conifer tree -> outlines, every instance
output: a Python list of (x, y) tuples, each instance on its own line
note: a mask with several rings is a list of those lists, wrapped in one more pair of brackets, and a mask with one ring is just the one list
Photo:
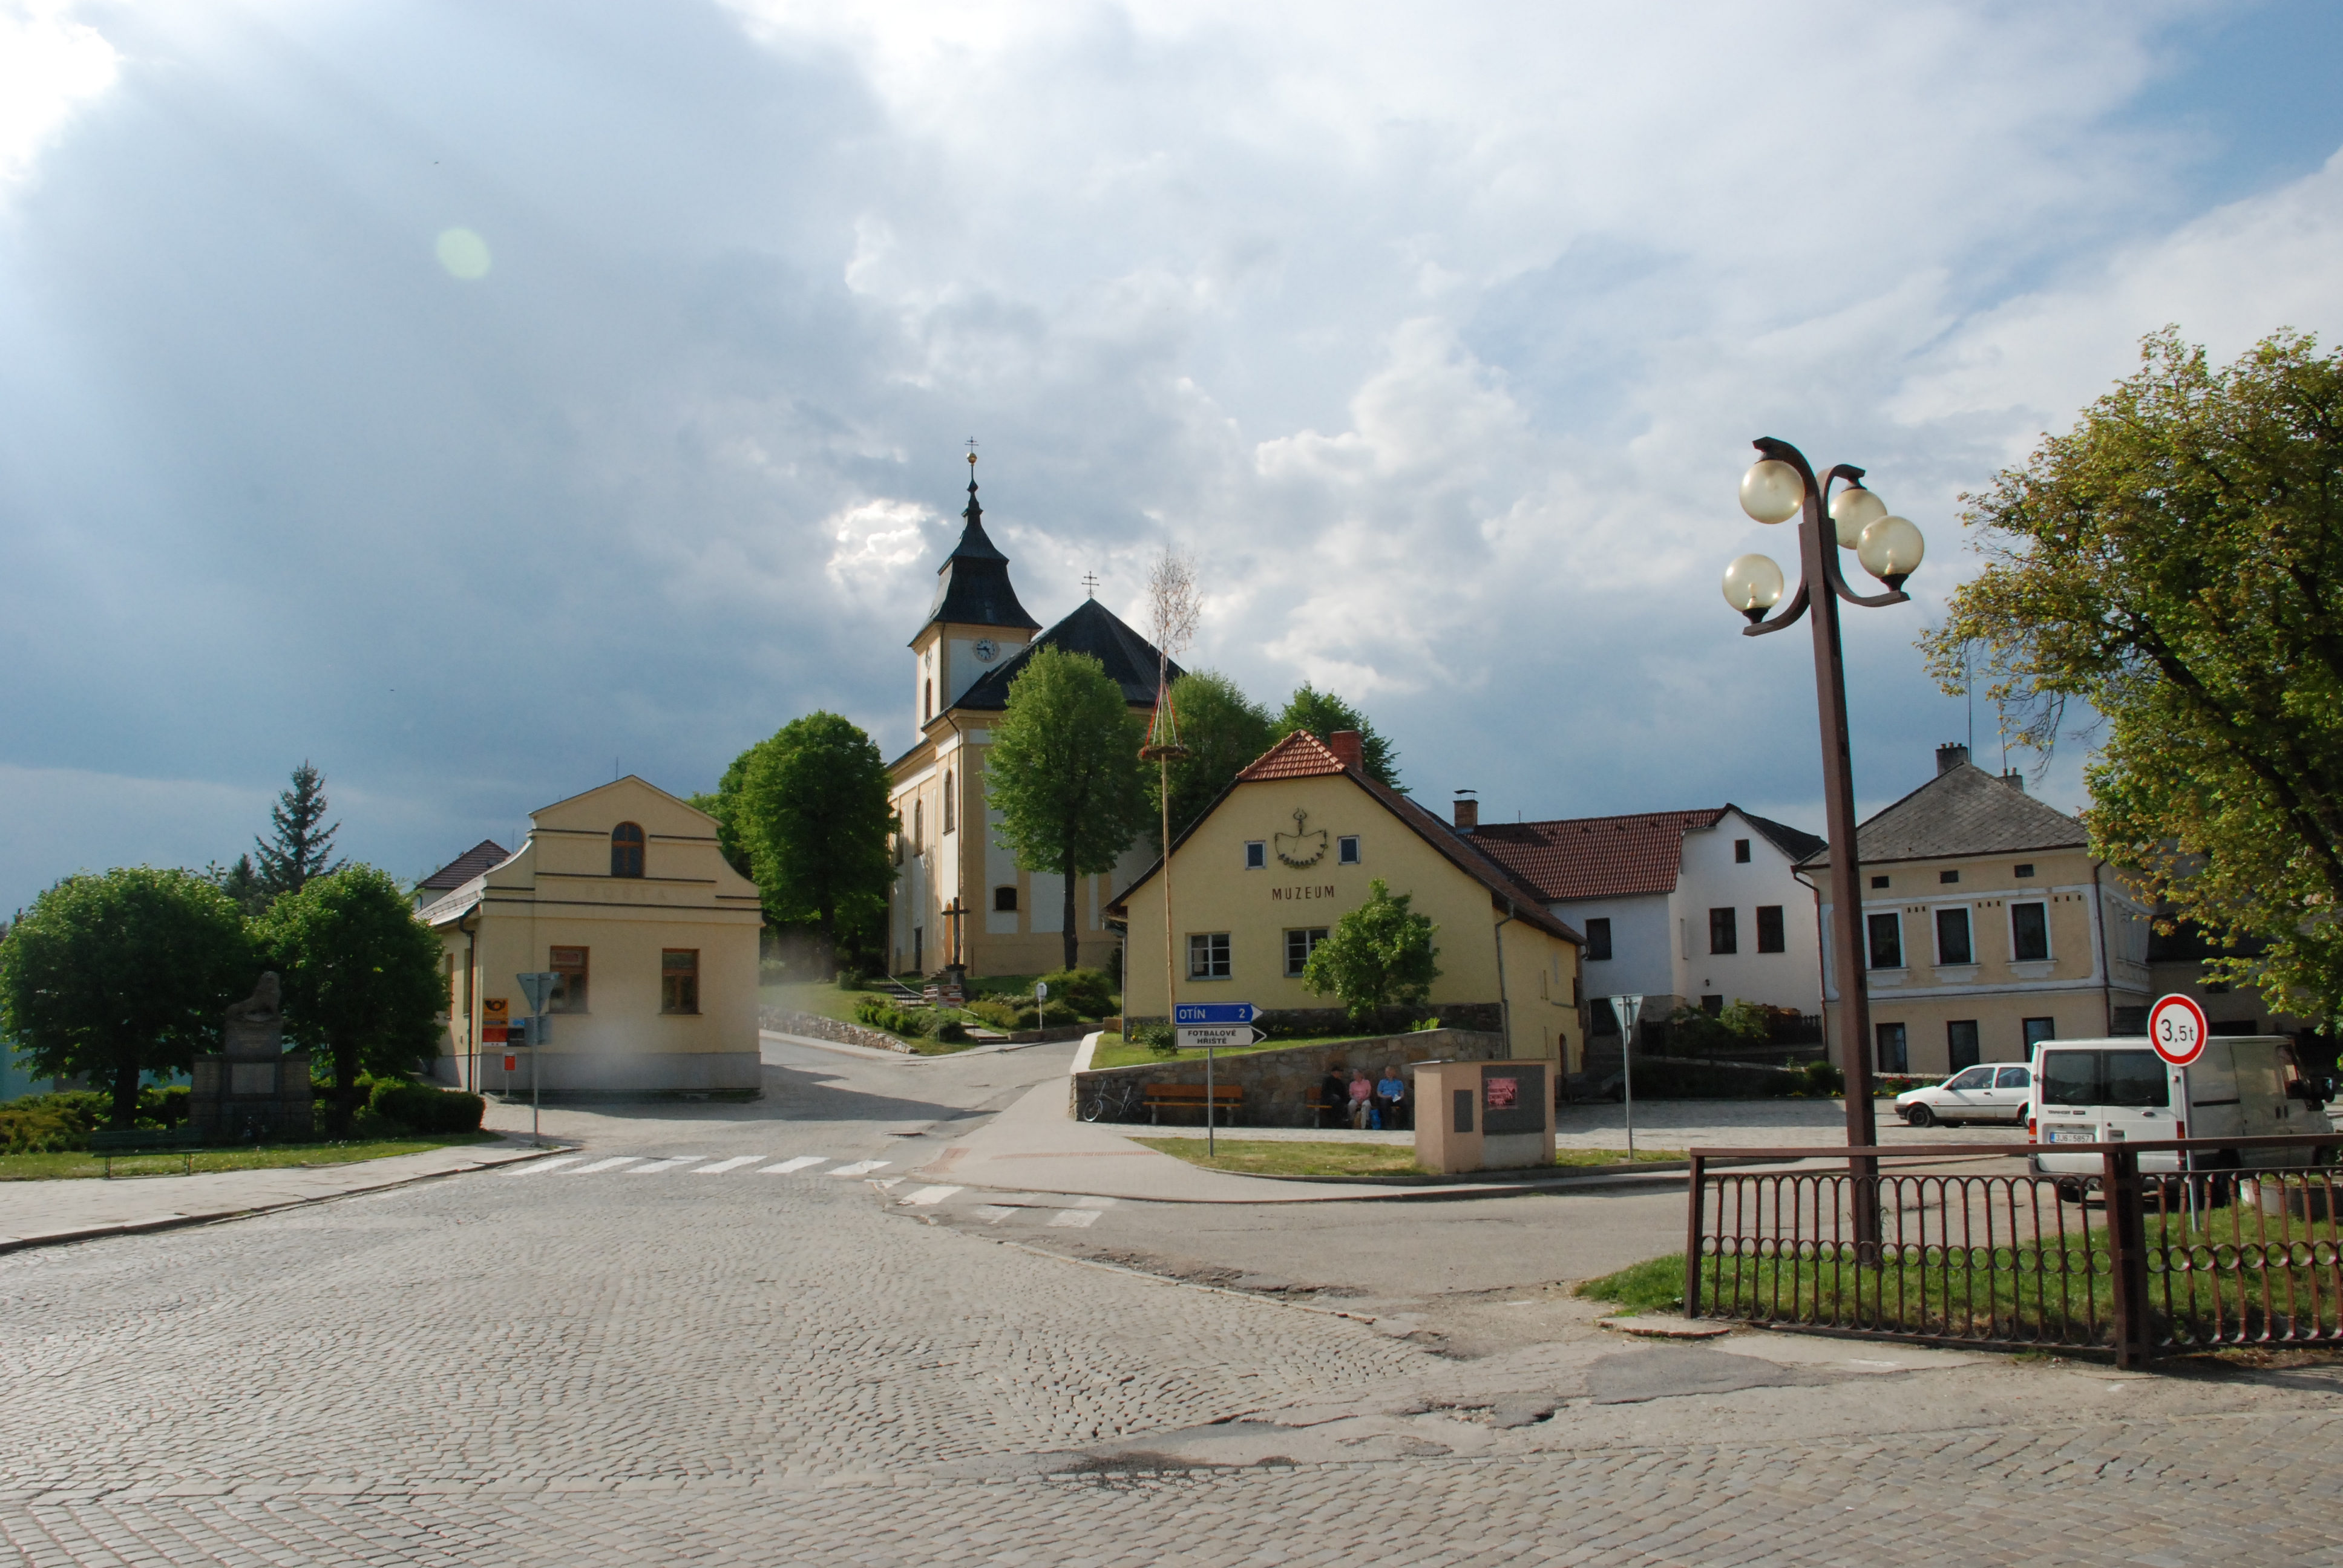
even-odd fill
[(282, 792), (272, 814), (273, 832), (269, 839), (256, 839), (257, 885), (264, 900), (299, 890), (309, 881), (342, 869), (347, 863), (332, 859), (333, 841), (340, 825), (321, 826), (330, 806), (323, 789), (323, 774), (306, 759), (292, 772), (290, 788)]

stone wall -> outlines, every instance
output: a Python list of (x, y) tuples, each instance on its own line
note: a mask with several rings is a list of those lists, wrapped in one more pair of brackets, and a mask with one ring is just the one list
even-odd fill
[[(1321, 1124), (1308, 1103), (1329, 1070), (1363, 1070), (1378, 1080), (1388, 1063), (1398, 1061), (1413, 1092), (1413, 1064), (1426, 1060), (1504, 1060), (1505, 1042), (1500, 1033), (1445, 1028), (1222, 1056), (1216, 1059), (1214, 1079), (1218, 1085), (1240, 1084), (1246, 1091), (1242, 1106), (1229, 1124), (1305, 1128)], [(1149, 1113), (1138, 1108), (1139, 1091), (1151, 1084), (1204, 1085), (1206, 1063), (1198, 1056), (1074, 1074), (1071, 1091), (1077, 1116), (1107, 1108), (1100, 1119), (1147, 1121)], [(1201, 1123), (1202, 1112), (1166, 1111), (1165, 1119)], [(1116, 1116), (1112, 1111), (1128, 1103), (1127, 1115)]]
[(760, 1007), (758, 1017), (760, 1029), (783, 1033), (792, 1033), (836, 1042), (906, 1053), (909, 1048), (896, 1037), (870, 1028), (804, 1012)]
[[(1496, 1033), (1503, 1030), (1503, 1007), (1498, 1001), (1394, 1007), (1380, 1010), (1373, 1025), (1393, 1034), (1435, 1018), (1444, 1028), (1459, 1030)], [(1317, 1037), (1340, 1034), (1359, 1027), (1342, 1007), (1313, 1009), (1263, 1009), (1254, 1020), (1272, 1039)], [(1166, 1023), (1162, 1015), (1131, 1017), (1124, 1021), (1135, 1028)]]

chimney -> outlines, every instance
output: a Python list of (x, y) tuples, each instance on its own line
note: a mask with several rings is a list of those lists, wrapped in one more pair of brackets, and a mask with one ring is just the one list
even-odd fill
[(1940, 776), (1967, 763), (1969, 759), (1968, 747), (1961, 744), (1944, 744), (1936, 749), (1937, 771)]
[(1325, 737), (1327, 746), (1347, 769), (1363, 769), (1362, 732), (1355, 730), (1336, 730)]
[(1478, 801), (1466, 793), (1460, 791), (1453, 803), (1453, 825), (1457, 829), (1472, 829), (1478, 826)]
[(2004, 771), (2001, 777), (2002, 782), (2021, 794), (2025, 793), (2025, 784), (2022, 773), (2015, 770)]

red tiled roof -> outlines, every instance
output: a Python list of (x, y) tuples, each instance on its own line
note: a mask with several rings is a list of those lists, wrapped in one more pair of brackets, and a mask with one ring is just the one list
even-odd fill
[(1678, 882), (1684, 831), (1715, 826), (1726, 808), (1508, 824), (1484, 824), (1469, 832), (1471, 844), (1549, 902), (1674, 891)]
[(484, 840), (420, 882), (420, 888), (438, 891), (452, 890), (510, 858), (509, 853), (492, 840)]
[(1297, 730), (1287, 736), (1235, 776), (1238, 783), (1296, 778), (1336, 775), (1345, 771), (1343, 763), (1331, 749), (1308, 730)]

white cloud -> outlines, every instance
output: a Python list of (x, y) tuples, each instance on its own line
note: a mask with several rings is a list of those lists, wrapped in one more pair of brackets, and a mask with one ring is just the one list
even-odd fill
[(30, 176), (40, 154), (80, 107), (115, 85), (120, 58), (112, 45), (94, 28), (73, 18), (74, 0), (13, 0), (0, 6), (0, 191)]

